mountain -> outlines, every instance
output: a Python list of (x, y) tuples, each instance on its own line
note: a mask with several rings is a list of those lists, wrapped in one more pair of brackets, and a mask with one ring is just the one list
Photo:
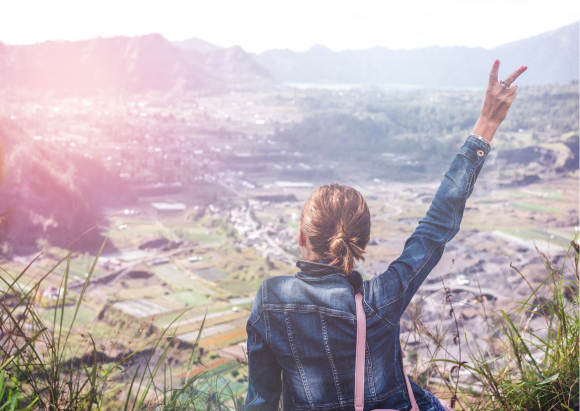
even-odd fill
[(215, 45), (198, 38), (194, 38), (188, 39), (181, 41), (172, 41), (171, 44), (181, 49), (188, 50), (192, 50), (196, 51), (200, 53), (207, 53), (217, 51), (223, 48)]
[(102, 221), (104, 217), (100, 211), (103, 205), (122, 205), (136, 201), (131, 192), (119, 176), (107, 171), (98, 162), (75, 153), (70, 153), (60, 147), (48, 142), (34, 140), (10, 119), (0, 117), (0, 244), (6, 242), (14, 247), (15, 252), (24, 254), (36, 251), (38, 238), (46, 238), (55, 246), (66, 247), (73, 241), (81, 237), (71, 248), (78, 250), (97, 250), (104, 239), (97, 229), (86, 234), (82, 234)]
[(120, 90), (131, 92), (143, 92), (153, 90), (167, 90), (181, 84), (187, 89), (203, 89), (211, 85), (213, 80), (203, 69), (192, 64), (186, 64), (179, 51), (160, 35), (152, 34), (147, 36), (102, 38), (71, 42), (60, 42), (50, 41), (38, 44), (4, 47), (4, 64), (1, 81), (12, 86), (19, 86), (32, 89), (57, 91), (68, 94), (89, 94), (97, 91)]
[(412, 50), (390, 50), (384, 47), (378, 47), (362, 50), (335, 52), (318, 44), (305, 52), (295, 52), (288, 50), (269, 50), (255, 56), (256, 60), (273, 74), (275, 78), (282, 82), (325, 83), (347, 83), (413, 85), (436, 87), (484, 87), (492, 63), (497, 57), (502, 63), (502, 74), (506, 75), (512, 70), (523, 64), (528, 65), (530, 69), (517, 82), (521, 85), (568, 83), (579, 78), (579, 23), (577, 22), (553, 31), (488, 50), (481, 48), (459, 47), (441, 47), (435, 46)]
[(240, 48), (214, 50), (205, 54), (192, 48), (177, 47), (157, 33), (143, 36), (102, 38), (80, 41), (47, 42), (29, 45), (0, 45), (0, 85), (55, 92), (70, 95), (92, 94), (104, 91), (119, 91), (137, 93), (152, 91), (167, 91), (177, 88), (185, 90), (219, 92), (253, 86), (257, 83), (271, 85), (276, 83), (272, 76)]
[(239, 46), (232, 46), (234, 47), (203, 53), (192, 49), (186, 50), (181, 50), (182, 56), (187, 60), (201, 65), (206, 70), (211, 73), (217, 73), (221, 81), (226, 84), (232, 89), (247, 89), (256, 90), (273, 88), (277, 86), (277, 82), (272, 74), (257, 62), (251, 55), (247, 53)]
[(412, 50), (390, 50), (382, 46), (363, 50), (336, 52), (318, 44), (305, 52), (294, 52), (287, 50), (271, 50), (252, 56), (239, 47), (221, 48), (197, 38), (174, 42), (170, 42), (158, 34), (130, 37), (97, 38), (83, 41), (51, 41), (29, 45), (0, 45), (0, 87), (15, 87), (73, 95), (91, 94), (106, 91), (141, 93), (155, 90), (164, 91), (175, 89), (204, 92), (222, 92), (230, 90), (259, 90), (279, 87), (278, 82), (387, 84), (396, 85), (416, 85), (432, 87), (485, 87), (488, 70), (495, 58), (502, 60), (502, 75), (506, 75), (510, 69), (526, 63), (530, 68), (517, 83), (524, 85), (566, 83), (579, 78), (579, 22), (556, 30), (489, 50), (481, 48), (457, 47), (428, 47)]
[(523, 85), (532, 84), (565, 84), (579, 79), (579, 31), (580, 23), (577, 22), (559, 29), (495, 48), (489, 51), (493, 55), (497, 55), (503, 64), (507, 64), (511, 67), (517, 67), (523, 63), (530, 67), (519, 83)]

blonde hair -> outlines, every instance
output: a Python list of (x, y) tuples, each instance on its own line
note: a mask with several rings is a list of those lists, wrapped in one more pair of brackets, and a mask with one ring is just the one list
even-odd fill
[(370, 239), (371, 222), (369, 209), (363, 196), (354, 188), (334, 182), (320, 187), (311, 194), (304, 206), (301, 219), (301, 230), (308, 239), (314, 252), (348, 274), (353, 271), (355, 260), (364, 260), (365, 249)]

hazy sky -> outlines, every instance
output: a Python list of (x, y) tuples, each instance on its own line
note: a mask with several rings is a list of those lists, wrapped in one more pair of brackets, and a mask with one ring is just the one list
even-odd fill
[(579, 20), (580, 16), (580, 1), (576, 0), (296, 0), (288, 1), (268, 0), (0, 0), (0, 41), (10, 44), (23, 44), (54, 40), (76, 40), (101, 36), (128, 35), (132, 36), (156, 32), (173, 41), (197, 37), (221, 46), (241, 45), (246, 51), (257, 52), (273, 48), (287, 48), (298, 51), (306, 50), (315, 44), (322, 44), (334, 50), (369, 48), (378, 45), (396, 49), (409, 49), (433, 45), (446, 46), (463, 45), (489, 48), (555, 29)]

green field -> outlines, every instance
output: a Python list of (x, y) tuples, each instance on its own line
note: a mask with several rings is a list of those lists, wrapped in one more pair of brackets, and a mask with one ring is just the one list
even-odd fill
[(541, 190), (533, 190), (528, 191), (514, 190), (509, 190), (501, 191), (500, 194), (506, 197), (515, 198), (519, 199), (531, 197), (541, 198), (549, 200), (563, 200), (564, 198), (558, 191), (551, 189), (543, 189)]
[(557, 208), (550, 207), (537, 205), (528, 203), (510, 203), (510, 206), (515, 208), (527, 210), (532, 211), (545, 212), (558, 213), (562, 212), (562, 210)]
[(183, 304), (187, 306), (197, 306), (207, 304), (211, 304), (212, 300), (201, 294), (191, 291), (181, 292), (168, 295), (165, 297)]
[[(91, 324), (96, 318), (98, 313), (94, 311), (85, 308), (80, 306), (74, 323), (75, 327), (80, 326), (86, 326)], [(63, 323), (63, 327), (69, 328), (77, 306), (67, 306), (64, 310)], [(43, 320), (48, 324), (52, 324), (54, 319), (55, 311), (54, 309), (47, 309), (42, 315)], [(60, 319), (62, 308), (56, 309), (57, 323), (58, 325), (60, 323)]]
[(503, 229), (502, 232), (507, 234), (527, 241), (532, 240), (545, 240), (557, 243), (566, 243), (570, 241), (556, 233), (548, 233), (533, 229)]
[(169, 264), (162, 265), (153, 267), (152, 270), (158, 277), (174, 287), (183, 290), (195, 290), (201, 293), (212, 295), (216, 292), (201, 284), (199, 280), (195, 280), (191, 278), (191, 274), (185, 273), (173, 265)]

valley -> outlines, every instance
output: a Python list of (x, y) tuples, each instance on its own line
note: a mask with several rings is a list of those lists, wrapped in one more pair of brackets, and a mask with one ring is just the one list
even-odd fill
[[(147, 342), (150, 335), (171, 334), (175, 384), (181, 383), (202, 323), (198, 368), (218, 372), (233, 391), (243, 393), (247, 387), (245, 358), (246, 325), (254, 295), (266, 277), (296, 274), (298, 224), (303, 203), (317, 185), (336, 181), (356, 187), (366, 198), (372, 214), (372, 239), (358, 268), (367, 280), (383, 273), (402, 251), (404, 243), (428, 209), (446, 168), (466, 137), (477, 113), (480, 90), (387, 90), (368, 86), (339, 90), (282, 88), (278, 90), (205, 95), (144, 93), (139, 95), (53, 98), (49, 95), (2, 95), (2, 140), (9, 149), (5, 187), (16, 189), (28, 163), (14, 160), (19, 152), (46, 165), (45, 153), (62, 153), (61, 168), (25, 183), (32, 188), (1, 210), (5, 224), (1, 258), (2, 269), (14, 279), (40, 253), (18, 284), (26, 290), (71, 250), (73, 254), (42, 281), (40, 303), (47, 321), (55, 315), (54, 302), (68, 267), (69, 299), (84, 297), (73, 327), (78, 335), (90, 333), (108, 359)], [(521, 88), (521, 105), (499, 130), (490, 155), (467, 205), (461, 230), (419, 292), (409, 310), (419, 310), (425, 327), (451, 328), (451, 317), (440, 317), (446, 303), (444, 288), (448, 286), (462, 329), (481, 340), (480, 323), (486, 319), (481, 304), (491, 311), (508, 308), (547, 275), (535, 248), (564, 264), (565, 251), (578, 229), (578, 83), (554, 87), (540, 86)], [(406, 314), (401, 321), (403, 344), (421, 358), (427, 348), (415, 342), (411, 317)], [(62, 214), (45, 205), (64, 197), (72, 200)], [(14, 228), (26, 224), (38, 235), (32, 238), (12, 235)], [(38, 202), (31, 193), (44, 185), (61, 190), (48, 192)], [(73, 304), (65, 309), (65, 320), (72, 321)], [(91, 192), (98, 186), (100, 195), (91, 198)], [(81, 219), (87, 209), (93, 218)], [(99, 167), (85, 171), (89, 162)], [(540, 102), (551, 101), (553, 110)], [(136, 370), (137, 359), (127, 370)], [(525, 280), (509, 264), (523, 272)]]

